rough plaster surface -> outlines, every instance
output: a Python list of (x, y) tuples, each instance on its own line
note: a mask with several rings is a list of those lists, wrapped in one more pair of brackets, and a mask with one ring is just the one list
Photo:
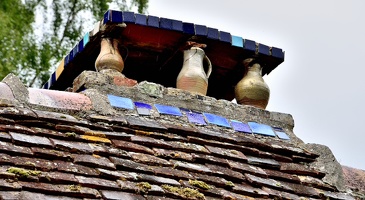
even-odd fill
[(28, 90), (18, 77), (11, 73), (10, 72), (2, 81), (2, 82), (8, 85), (12, 92), (15, 98), (16, 99), (21, 102), (23, 103), (27, 103), (29, 98), (29, 94)]
[(345, 191), (346, 190), (345, 186), (344, 175), (343, 177), (342, 167), (336, 159), (333, 154), (331, 150), (327, 146), (318, 144), (304, 144), (303, 147), (310, 151), (320, 155), (321, 156), (316, 159), (316, 161), (311, 164), (311, 166), (320, 171), (326, 173), (326, 176), (322, 180), (326, 182), (337, 187), (337, 189), (341, 191)]

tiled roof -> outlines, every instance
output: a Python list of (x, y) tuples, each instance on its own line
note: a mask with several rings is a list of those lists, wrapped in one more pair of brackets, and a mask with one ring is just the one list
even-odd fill
[[(5, 199), (184, 199), (241, 199), (264, 198), (275, 199), (354, 199), (350, 196), (340, 192), (333, 186), (321, 180), (326, 174), (310, 167), (310, 163), (315, 161), (318, 155), (296, 145), (292, 134), (283, 119), (286, 114), (277, 114), (238, 105), (233, 110), (247, 109), (251, 112), (231, 114), (234, 119), (229, 118), (223, 113), (224, 107), (214, 111), (213, 107), (203, 103), (208, 100), (192, 100), (203, 107), (199, 111), (188, 106), (178, 106), (162, 103), (163, 98), (145, 97), (143, 102), (137, 94), (134, 99), (125, 92), (123, 96), (115, 91), (97, 93), (92, 88), (82, 93), (59, 92), (39, 89), (28, 89), (8, 79), (1, 83), (0, 106), (0, 198)], [(201, 116), (206, 125), (189, 120), (187, 113), (197, 113), (206, 110)], [(251, 134), (231, 127), (232, 122), (241, 123), (241, 127), (253, 131)], [(275, 136), (276, 130), (286, 134), (290, 139)], [(282, 123), (268, 124), (269, 120), (280, 119)], [(138, 108), (145, 108), (150, 112), (139, 114)], [(104, 110), (99, 107), (104, 103), (110, 107)], [(98, 94), (105, 102), (95, 100)], [(207, 114), (215, 115), (211, 122)], [(164, 98), (170, 98), (164, 91)], [(221, 125), (222, 120), (229, 127)], [(275, 135), (261, 134), (271, 132)], [(226, 101), (228, 107), (233, 105)], [(175, 98), (183, 98), (179, 94)], [(258, 119), (246, 121), (242, 119)], [(218, 102), (211, 99), (215, 105)]]

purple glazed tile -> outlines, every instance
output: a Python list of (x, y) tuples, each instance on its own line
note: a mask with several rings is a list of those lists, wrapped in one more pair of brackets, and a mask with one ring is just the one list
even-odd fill
[(241, 121), (233, 120), (229, 120), (231, 121), (231, 125), (235, 131), (247, 133), (252, 133), (252, 132), (249, 126), (248, 125), (248, 124), (240, 122)]
[(193, 123), (202, 125), (206, 125), (206, 123), (202, 114), (193, 112), (187, 112), (186, 114), (190, 123)]
[(134, 102), (135, 106), (138, 108), (152, 109), (152, 106), (149, 104), (141, 102)]
[(221, 116), (216, 115), (208, 113), (203, 113), (208, 122), (208, 123), (213, 124), (220, 126), (227, 127), (227, 128), (231, 128), (231, 127), (227, 119)]
[(160, 114), (165, 114), (169, 115), (182, 116), (182, 114), (179, 109), (179, 108), (171, 106), (164, 105), (158, 104), (154, 104), (157, 110)]
[(275, 137), (276, 136), (274, 132), (274, 131), (271, 126), (263, 124), (261, 124), (254, 122), (248, 122), (248, 124), (250, 127), (253, 133), (267, 136), (271, 136)]
[(285, 132), (279, 131), (275, 131), (276, 135), (281, 139), (286, 140), (290, 140), (290, 138)]

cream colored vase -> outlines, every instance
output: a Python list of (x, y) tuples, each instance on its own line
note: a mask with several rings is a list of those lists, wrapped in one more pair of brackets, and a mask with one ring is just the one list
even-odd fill
[(270, 90), (268, 86), (262, 77), (262, 67), (257, 63), (256, 63), (251, 66), (248, 66), (248, 70), (246, 75), (238, 82), (235, 88), (235, 97), (237, 101), (237, 103), (245, 105), (249, 105), (257, 107), (263, 109), (265, 109), (268, 103), (270, 95)]
[[(202, 94), (202, 95), (206, 95), (208, 87), (208, 79), (212, 71), (212, 67), (211, 63), (209, 59), (205, 54), (204, 50), (198, 47), (192, 47), (189, 49), (184, 51), (184, 61), (183, 66), (177, 78), (176, 85), (178, 89), (181, 89)], [(203, 66), (204, 60), (207, 64), (207, 71), (204, 70), (204, 64)]]
[(100, 71), (104, 69), (114, 69), (120, 72), (124, 69), (124, 62), (122, 57), (119, 52), (118, 47), (118, 41), (114, 39), (104, 38), (102, 38), (101, 43), (101, 48), (100, 53), (97, 58), (95, 63), (95, 67), (97, 71)]

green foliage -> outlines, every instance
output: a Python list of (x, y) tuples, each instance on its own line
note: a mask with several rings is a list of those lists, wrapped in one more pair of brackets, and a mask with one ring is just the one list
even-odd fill
[(92, 24), (101, 19), (105, 11), (109, 9), (110, 4), (117, 6), (121, 10), (129, 10), (135, 7), (141, 14), (146, 11), (148, 4), (148, 0), (132, 0), (129, 6), (127, 0), (55, 0), (51, 1), (43, 0), (0, 0), (0, 28), (0, 47), (0, 81), (9, 73), (13, 73), (19, 76), (28, 87), (40, 86), (49, 79), (49, 74), (56, 69), (58, 62), (67, 54), (86, 32), (92, 30)]

